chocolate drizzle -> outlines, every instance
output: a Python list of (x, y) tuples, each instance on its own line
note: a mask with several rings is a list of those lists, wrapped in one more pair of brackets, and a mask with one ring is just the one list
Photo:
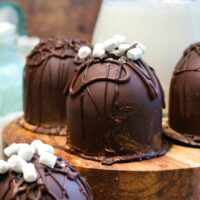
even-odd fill
[[(171, 82), (170, 91), (169, 114), (169, 124), (171, 129), (180, 134), (179, 138), (183, 136), (186, 137), (185, 140), (189, 140), (195, 136), (200, 136), (200, 123), (199, 125), (200, 116), (199, 112), (200, 106), (200, 83), (199, 79), (200, 75), (200, 43), (196, 43), (189, 46), (184, 52), (182, 57), (176, 66), (173, 75)], [(195, 142), (195, 139), (192, 140)]]
[(49, 126), (53, 129), (60, 127), (66, 127), (66, 114), (65, 101), (66, 97), (63, 95), (63, 91), (66, 84), (71, 78), (76, 68), (83, 60), (78, 60), (76, 56), (78, 49), (86, 43), (78, 39), (74, 38), (55, 38), (51, 37), (53, 38), (42, 39), (39, 44), (35, 47), (31, 53), (27, 58), (27, 62), (24, 71), (24, 118), (28, 123), (33, 125), (38, 126), (38, 129), (43, 129), (43, 127)]
[[(98, 82), (103, 81), (108, 82), (112, 82), (116, 83), (116, 92), (118, 91), (117, 89), (117, 85), (120, 84), (126, 83), (130, 78), (130, 73), (128, 68), (130, 68), (135, 71), (144, 83), (145, 84), (150, 96), (150, 98), (154, 99), (157, 98), (160, 88), (157, 83), (153, 70), (150, 70), (149, 66), (147, 66), (145, 62), (141, 60), (135, 62), (135, 63), (129, 60), (124, 59), (122, 60), (115, 60), (112, 58), (108, 58), (101, 61), (102, 64), (107, 62), (118, 65), (119, 66), (118, 71), (118, 72), (115, 77), (107, 77), (110, 75), (106, 72), (106, 76), (98, 77), (93, 77), (91, 80), (87, 81), (84, 79), (86, 78), (88, 69), (94, 64), (99, 63), (99, 59), (92, 58), (92, 59), (86, 62), (81, 66), (79, 70), (77, 70), (75, 75), (73, 79), (70, 83), (71, 84), (70, 89), (70, 93), (73, 97), (74, 96), (78, 94), (83, 90), (92, 84)], [(75, 84), (78, 77), (84, 70), (84, 75), (82, 81), (82, 82), (79, 88), (75, 90), (74, 88), (74, 84)], [(122, 70), (125, 71), (125, 77), (121, 78), (120, 79), (122, 71)]]
[(36, 182), (32, 183), (28, 183), (24, 181), (22, 174), (17, 174), (11, 171), (3, 175), (0, 175), (0, 189), (1, 187), (0, 198), (2, 200), (13, 200), (17, 199), (24, 200), (69, 200), (92, 200), (93, 196), (90, 188), (88, 184), (84, 178), (80, 176), (80, 175), (74, 168), (70, 166), (68, 162), (59, 157), (57, 161), (56, 165), (54, 169), (49, 168), (43, 165), (38, 162), (38, 156), (35, 155), (32, 161), (36, 167), (38, 174), (38, 178)]
[(197, 43), (190, 45), (184, 52), (182, 57), (176, 67), (174, 71), (174, 75), (177, 75), (185, 72), (196, 71), (200, 71), (200, 66), (196, 65), (189, 65), (188, 63), (192, 52), (195, 52), (199, 57), (200, 55), (200, 43)]
[(41, 39), (40, 43), (35, 47), (31, 53), (27, 58), (27, 62), (29, 66), (34, 67), (42, 66), (40, 65), (45, 61), (49, 60), (50, 57), (56, 57), (60, 59), (69, 58), (73, 58), (75, 57), (75, 53), (77, 53), (79, 49), (83, 44), (84, 42), (76, 38), (56, 38), (52, 37), (45, 39)]
[[(68, 110), (67, 111), (69, 130), (69, 134), (68, 149), (78, 154), (83, 157), (101, 161), (105, 164), (130, 160), (134, 157), (144, 159), (148, 157), (148, 152), (152, 150), (153, 154), (158, 156), (162, 148), (161, 135), (162, 129), (161, 125), (162, 111), (162, 105), (164, 108), (164, 93), (153, 69), (151, 68), (142, 60), (133, 61), (124, 56), (119, 58), (109, 55), (103, 59), (99, 59), (91, 57), (82, 64), (76, 71), (73, 78), (66, 87), (65, 91), (68, 96), (67, 101)], [(141, 126), (145, 123), (146, 128)], [(162, 152), (167, 152), (166, 149)], [(108, 159), (112, 161), (107, 162)]]

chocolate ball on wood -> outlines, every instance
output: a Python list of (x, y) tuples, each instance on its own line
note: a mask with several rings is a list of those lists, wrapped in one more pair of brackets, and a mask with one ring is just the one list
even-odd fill
[(101, 161), (104, 164), (111, 164), (115, 162), (121, 162), (146, 159), (165, 154), (167, 148), (163, 144), (161, 135), (162, 133), (162, 107), (164, 106), (163, 91), (156, 75), (153, 69), (141, 59), (134, 60), (128, 59), (126, 55), (118, 57), (114, 55), (108, 54), (101, 59), (90, 56), (87, 60), (76, 72), (68, 88), (67, 92), (68, 96), (67, 101), (67, 116), (69, 133), (68, 138), (68, 150), (85, 158)]
[(44, 165), (39, 163), (39, 158), (36, 154), (31, 161), (34, 165), (36, 169), (38, 176), (36, 181), (30, 183), (25, 181), (22, 174), (15, 173), (10, 169), (6, 174), (0, 174), (0, 199), (5, 200), (16, 200), (14, 199), (24, 200), (31, 199), (44, 200), (48, 199), (49, 200), (93, 200), (93, 196), (90, 188), (87, 182), (74, 168), (70, 166), (68, 162), (64, 160), (60, 157), (57, 158), (56, 164), (54, 168), (50, 168)]
[(169, 126), (178, 133), (185, 137), (189, 140), (195, 141), (199, 143), (200, 139), (200, 80), (200, 43), (195, 43), (188, 47), (184, 52), (182, 57), (176, 66), (172, 77), (170, 89), (169, 113)]
[(55, 38), (53, 37), (51, 38), (42, 39), (38, 45), (33, 49), (31, 53), (27, 58), (27, 60), (24, 71), (24, 113), (25, 121), (29, 123), (38, 127), (55, 127), (64, 126), (66, 123), (66, 109), (65, 104), (66, 98), (63, 92), (64, 88), (67, 83), (71, 78), (73, 74), (75, 69), (79, 63), (79, 60), (76, 59), (76, 55), (78, 50), (84, 42), (78, 39), (74, 38)]

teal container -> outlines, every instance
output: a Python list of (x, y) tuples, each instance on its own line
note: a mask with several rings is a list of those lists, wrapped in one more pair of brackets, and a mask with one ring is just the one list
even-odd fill
[(22, 79), (23, 67), (23, 63), (19, 56), (18, 52), (17, 43), (17, 37), (16, 30), (15, 26), (8, 23), (2, 22), (0, 22), (0, 116), (4, 116), (10, 113), (16, 112), (22, 110)]

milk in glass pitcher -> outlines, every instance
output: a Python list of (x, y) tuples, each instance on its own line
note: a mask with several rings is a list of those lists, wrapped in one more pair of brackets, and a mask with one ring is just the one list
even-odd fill
[[(168, 106), (169, 86), (173, 70), (183, 51), (188, 45), (194, 42), (200, 41), (200, 0), (103, 0), (93, 36), (93, 43), (100, 42), (116, 34), (121, 34), (126, 36), (129, 42), (136, 41), (142, 42), (148, 48), (144, 59), (155, 69), (164, 89), (166, 103)], [(168, 112), (166, 107), (165, 114)]]

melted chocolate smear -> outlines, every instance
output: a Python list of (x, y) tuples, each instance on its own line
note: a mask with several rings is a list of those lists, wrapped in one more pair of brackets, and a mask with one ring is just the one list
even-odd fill
[(156, 150), (151, 150), (147, 151), (147, 152), (130, 155), (122, 156), (93, 156), (85, 154), (78, 150), (73, 148), (72, 150), (72, 147), (69, 151), (73, 154), (79, 155), (79, 156), (89, 160), (99, 161), (104, 165), (111, 165), (115, 163), (119, 163), (132, 162), (138, 161), (147, 160), (165, 155), (171, 146), (167, 140), (163, 140), (163, 142), (160, 149)]

